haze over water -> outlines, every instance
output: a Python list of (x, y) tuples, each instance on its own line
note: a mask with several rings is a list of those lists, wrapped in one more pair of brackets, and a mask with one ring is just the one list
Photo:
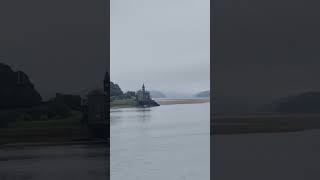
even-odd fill
[(209, 114), (210, 103), (203, 103), (201, 104), (164, 105), (159, 107), (147, 108), (135, 108), (111, 109), (111, 150), (110, 161), (111, 180), (122, 180), (126, 179), (135, 180), (177, 180), (188, 179), (193, 180), (197, 179), (206, 180), (210, 180), (210, 129), (209, 125), (210, 121)]

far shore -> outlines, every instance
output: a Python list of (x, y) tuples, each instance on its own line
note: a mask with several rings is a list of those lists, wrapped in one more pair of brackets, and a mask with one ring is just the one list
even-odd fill
[(32, 142), (26, 142), (10, 143), (6, 143), (0, 144), (0, 148), (11, 148), (26, 147), (53, 146), (58, 146), (77, 145), (106, 145), (108, 148), (108, 140), (101, 139), (91, 140), (78, 140), (80, 141), (73, 140), (65, 141), (61, 140), (60, 142), (58, 141), (51, 141), (47, 139), (46, 141)]
[(6, 127), (0, 128), (0, 147), (9, 145), (26, 146), (40, 145), (41, 146), (58, 145), (81, 144), (93, 144), (107, 142), (95, 136), (94, 131), (85, 124), (82, 119), (82, 113), (74, 111), (72, 116), (64, 118), (58, 119), (52, 119), (33, 121), (17, 121), (10, 124)]
[(286, 114), (272, 113), (263, 114), (231, 115), (214, 115), (211, 119), (211, 135), (230, 134), (255, 133), (261, 133), (284, 132), (294, 132), (315, 129), (320, 129), (320, 114)]
[(181, 99), (176, 98), (178, 99), (162, 98), (158, 98), (160, 99), (154, 99), (155, 101), (161, 105), (167, 105), (184, 104), (192, 104), (205, 103), (210, 102), (210, 99), (208, 98), (189, 98), (184, 99), (180, 98)]
[(134, 105), (110, 105), (110, 108), (113, 109), (126, 108), (133, 108), (137, 106)]
[[(171, 98), (154, 98), (153, 100), (157, 102), (157, 103), (161, 105), (159, 106), (164, 105), (169, 105), (186, 104), (191, 104), (206, 103), (210, 102), (210, 99), (208, 98), (175, 98), (177, 99)], [(124, 108), (132, 108), (137, 107), (131, 103), (124, 103), (122, 104), (111, 104), (111, 108), (113, 109)]]

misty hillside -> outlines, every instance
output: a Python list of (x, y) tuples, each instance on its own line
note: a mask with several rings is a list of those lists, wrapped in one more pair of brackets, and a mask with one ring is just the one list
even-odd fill
[(220, 113), (224, 114), (233, 113), (239, 114), (238, 113), (244, 114), (257, 113), (265, 112), (266, 108), (265, 109), (266, 104), (270, 104), (272, 101), (266, 101), (263, 99), (248, 99), (247, 97), (235, 96), (230, 96), (220, 95), (218, 92), (214, 97), (214, 107), (212, 112), (220, 114)]
[(283, 98), (275, 102), (268, 106), (269, 110), (272, 111), (278, 112), (295, 113), (311, 113), (320, 112), (320, 92), (308, 92), (300, 94)]
[(174, 98), (172, 99), (177, 98), (183, 98), (181, 99), (186, 98), (192, 98), (192, 94), (189, 93), (179, 92), (165, 91), (164, 93), (166, 96), (166, 98)]
[(152, 90), (151, 92), (150, 90), (150, 94), (152, 98), (166, 98), (167, 96), (163, 93), (159, 91)]
[(208, 91), (203, 91), (196, 94), (193, 96), (196, 97), (201, 98), (210, 97), (210, 90), (206, 90)]

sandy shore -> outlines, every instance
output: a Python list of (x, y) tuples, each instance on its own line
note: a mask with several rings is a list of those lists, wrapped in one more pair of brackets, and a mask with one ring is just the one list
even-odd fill
[[(193, 104), (202, 103), (206, 103), (210, 102), (210, 99), (206, 98), (202, 98), (186, 99), (172, 99), (164, 98), (161, 98), (157, 99), (152, 99), (155, 101), (160, 105), (168, 105), (185, 104)], [(122, 104), (124, 105), (111, 105), (111, 109), (128, 108), (137, 107), (132, 105)]]
[(166, 105), (183, 104), (190, 104), (205, 103), (210, 102), (210, 99), (206, 98), (192, 99), (169, 99), (163, 98), (165, 99), (154, 99), (155, 101), (161, 105)]

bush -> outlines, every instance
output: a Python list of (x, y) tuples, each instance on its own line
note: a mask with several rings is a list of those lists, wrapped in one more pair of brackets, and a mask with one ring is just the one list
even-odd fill
[(135, 97), (136, 95), (137, 94), (133, 91), (128, 91), (124, 94), (128, 97)]
[(12, 111), (8, 112), (0, 112), (0, 128), (6, 128), (10, 125), (8, 124), (15, 122), (18, 118), (19, 113)]
[(66, 105), (62, 103), (54, 102), (53, 102), (49, 104), (48, 110), (48, 114), (47, 114), (49, 118), (52, 117), (64, 118), (69, 116), (73, 113), (71, 113), (71, 109)]
[(70, 108), (74, 110), (79, 110), (81, 106), (81, 96), (77, 95), (73, 95), (63, 94), (57, 93), (55, 98), (53, 99), (58, 103), (64, 104), (66, 105)]

